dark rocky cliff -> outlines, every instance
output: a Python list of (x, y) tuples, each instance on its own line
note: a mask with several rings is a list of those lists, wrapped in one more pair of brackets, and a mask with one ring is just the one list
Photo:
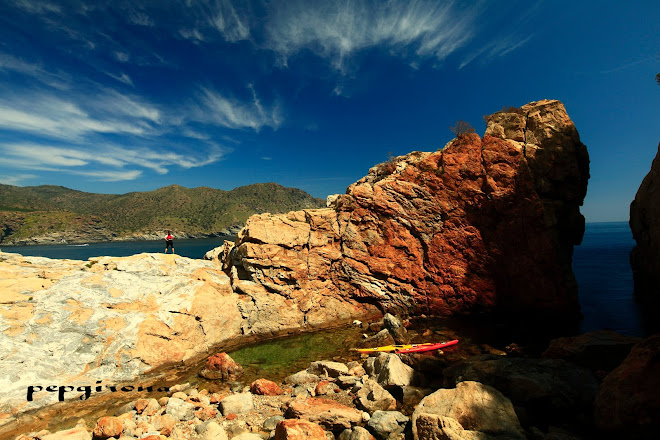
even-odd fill
[[(642, 181), (635, 198), (630, 207), (630, 226), (636, 245), (631, 252), (630, 259), (633, 273), (636, 298), (644, 305), (644, 313), (652, 319), (646, 320), (650, 323), (660, 317), (660, 144), (659, 150), (652, 164), (650, 171)], [(659, 330), (660, 324), (655, 324), (654, 329)]]

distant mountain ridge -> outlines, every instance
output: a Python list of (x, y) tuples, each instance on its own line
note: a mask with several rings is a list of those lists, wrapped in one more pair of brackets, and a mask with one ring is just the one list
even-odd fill
[(74, 243), (129, 240), (160, 239), (162, 232), (169, 229), (179, 238), (199, 238), (220, 235), (235, 232), (253, 214), (267, 212), (279, 213), (322, 206), (326, 203), (299, 189), (286, 187), (273, 183), (258, 183), (226, 191), (207, 187), (187, 188), (177, 185), (172, 185), (148, 192), (134, 192), (123, 194), (100, 194), (83, 192), (59, 186), (48, 185), (28, 187), (22, 187), (0, 184), (0, 244), (21, 244)]

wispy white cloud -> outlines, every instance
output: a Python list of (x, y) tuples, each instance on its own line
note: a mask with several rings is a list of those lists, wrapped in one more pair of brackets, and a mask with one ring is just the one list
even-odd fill
[(131, 86), (134, 87), (134, 84), (130, 77), (127, 74), (123, 73), (119, 75), (115, 75), (108, 72), (105, 72), (108, 76), (120, 82)]
[(111, 182), (135, 180), (144, 173), (140, 170), (116, 171), (102, 170), (100, 171), (72, 171), (71, 174), (89, 177), (93, 180), (107, 182)]
[(517, 35), (512, 34), (492, 41), (467, 55), (459, 65), (460, 70), (472, 62), (477, 59), (482, 62), (488, 62), (494, 59), (505, 55), (521, 47), (531, 40), (534, 35), (529, 35), (525, 37), (521, 37)]
[(649, 56), (635, 61), (631, 61), (606, 70), (603, 70), (599, 73), (603, 74), (607, 74), (616, 72), (624, 70), (646, 62), (651, 61), (658, 58), (655, 56)]
[(66, 99), (58, 94), (38, 91), (7, 92), (0, 99), (0, 128), (11, 131), (23, 132), (63, 139), (79, 139), (87, 135), (102, 133), (110, 133), (136, 135), (145, 135), (155, 131), (154, 125), (161, 123), (161, 112), (151, 105), (141, 102), (139, 98), (127, 96), (110, 89), (101, 89), (93, 100), (73, 94)]
[(124, 63), (126, 63), (130, 60), (130, 56), (128, 53), (121, 51), (117, 51), (113, 53), (117, 61)]
[(41, 169), (49, 167), (74, 167), (87, 165), (91, 157), (89, 153), (69, 148), (64, 148), (47, 146), (36, 144), (6, 144), (0, 146), (7, 159), (15, 165), (21, 165), (26, 168), (31, 166), (32, 164)]
[(209, 134), (201, 133), (197, 131), (187, 128), (182, 129), (182, 133), (185, 137), (199, 140), (203, 140), (206, 141), (211, 139), (211, 137)]
[(57, 89), (64, 90), (70, 88), (70, 75), (60, 72), (55, 73), (49, 71), (40, 63), (29, 62), (8, 54), (0, 53), (0, 72), (14, 72), (31, 77), (46, 85)]
[(180, 36), (185, 39), (194, 41), (199, 42), (204, 41), (205, 39), (200, 30), (196, 28), (192, 28), (194, 29), (180, 29), (179, 32)]
[(191, 112), (191, 116), (197, 120), (204, 121), (232, 129), (242, 129), (249, 128), (258, 131), (264, 127), (269, 127), (276, 129), (282, 124), (283, 120), (279, 106), (275, 105), (270, 108), (265, 108), (261, 103), (253, 87), (249, 86), (253, 96), (251, 101), (243, 101), (226, 97), (214, 90), (207, 88), (201, 88), (200, 93), (199, 105)]
[(423, 0), (400, 1), (388, 0), (377, 2), (361, 0), (310, 2), (302, 0), (292, 0), (272, 6), (265, 30), (267, 36), (265, 44), (282, 56), (285, 62), (291, 56), (304, 49), (309, 49), (321, 56), (328, 58), (337, 69), (343, 70), (347, 58), (362, 50), (378, 46), (385, 48), (393, 55), (408, 59), (420, 58), (432, 58), (442, 60), (473, 38), (473, 25), (478, 11), (474, 9), (460, 9), (454, 3)]
[[(0, 100), (0, 132), (5, 132), (5, 139), (18, 136), (32, 138), (31, 142), (0, 142), (0, 152), (3, 167), (19, 170), (52, 171), (79, 175), (98, 180), (111, 181), (136, 179), (146, 170), (166, 175), (172, 167), (188, 169), (208, 165), (219, 161), (228, 150), (212, 142), (209, 137), (183, 126), (170, 126), (170, 115), (162, 113), (159, 109), (135, 96), (129, 96), (108, 88), (99, 87), (95, 99), (91, 100), (73, 93), (67, 100), (57, 94), (35, 90), (28, 93), (5, 93)], [(104, 140), (103, 135), (121, 135), (126, 146), (119, 146)], [(179, 139), (189, 139), (180, 145), (168, 138), (172, 133)], [(192, 143), (194, 151), (187, 147)]]
[(12, 143), (8, 144), (0, 144), (0, 151), (4, 158), (3, 165), (17, 169), (40, 171), (55, 171), (97, 178), (104, 181), (133, 180), (142, 174), (142, 169), (149, 169), (159, 174), (167, 174), (170, 168), (175, 166), (187, 169), (208, 165), (221, 159), (227, 150), (214, 144), (206, 153), (199, 152), (186, 154), (144, 147), (127, 148), (114, 145), (103, 145), (93, 151), (83, 146), (58, 146), (33, 143)]
[(15, 175), (0, 175), (0, 183), (11, 185), (20, 185), (27, 181), (38, 177), (37, 175), (31, 174), (17, 174)]
[(156, 123), (161, 123), (161, 112), (155, 107), (143, 101), (139, 98), (126, 95), (111, 89), (101, 89), (98, 97), (88, 104), (90, 108), (95, 110), (100, 114), (120, 118), (124, 118), (150, 121)]
[(128, 15), (129, 19), (131, 23), (136, 25), (148, 27), (154, 27), (155, 23), (152, 17), (142, 11), (136, 10), (131, 10)]
[(62, 8), (58, 5), (52, 2), (40, 0), (13, 0), (13, 3), (18, 7), (30, 13), (38, 14), (51, 13), (60, 13)]
[[(213, 6), (210, 18), (210, 22), (213, 27), (223, 35), (224, 39), (230, 42), (234, 42), (249, 39), (250, 35), (249, 15), (245, 14), (241, 14), (230, 0), (217, 0)], [(244, 1), (243, 6), (248, 5)]]

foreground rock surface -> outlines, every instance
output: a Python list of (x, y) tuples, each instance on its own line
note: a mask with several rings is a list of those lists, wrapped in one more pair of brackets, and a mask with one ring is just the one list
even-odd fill
[(577, 288), (571, 269), (572, 246), (580, 243), (584, 228), (584, 219), (578, 210), (585, 196), (588, 177), (588, 154), (561, 102), (539, 100), (513, 112), (496, 113), (488, 118), (488, 128), (482, 140), (475, 133), (462, 136), (434, 153), (413, 152), (372, 168), (367, 176), (350, 186), (345, 194), (330, 199), (328, 208), (293, 212), (281, 215), (261, 214), (250, 218), (224, 263), (231, 268), (234, 289), (247, 292), (276, 292), (300, 300), (316, 293), (326, 298), (342, 296), (378, 303), (383, 309), (413, 313), (451, 314), (493, 309), (499, 305), (509, 309), (578, 310)]
[[(336, 377), (321, 377), (308, 373), (331, 361), (313, 361), (305, 371), (308, 381), (294, 387), (283, 385), (280, 395), (259, 395), (244, 384), (233, 382), (217, 392), (192, 387), (187, 383), (176, 385), (167, 396), (157, 399), (138, 399), (116, 409), (109, 405), (106, 415), (88, 421), (80, 420), (75, 427), (52, 433), (46, 430), (11, 436), (0, 436), (17, 440), (85, 440), (107, 438), (126, 440), (144, 439), (153, 440), (253, 440), (276, 439), (401, 440), (415, 438), (419, 440), (585, 440), (595, 438), (656, 438), (658, 414), (657, 395), (659, 335), (637, 344), (627, 358), (601, 385), (597, 405), (589, 404), (588, 412), (596, 411), (596, 423), (574, 415), (585, 411), (580, 399), (562, 399), (568, 392), (567, 388), (539, 371), (558, 360), (509, 358), (506, 354), (499, 355), (510, 363), (504, 368), (513, 370), (504, 376), (491, 368), (480, 367), (481, 380), (493, 382), (493, 386), (480, 382), (460, 379), (444, 388), (433, 390), (413, 407), (407, 407), (402, 400), (395, 401), (400, 410), (383, 410), (373, 406), (361, 412), (359, 392), (376, 383), (378, 373), (368, 366), (374, 358), (351, 361), (342, 367), (340, 362), (331, 362), (337, 370), (350, 372)], [(575, 377), (584, 373), (585, 369), (562, 360), (555, 368), (561, 377)], [(321, 384), (341, 384), (348, 376), (354, 379), (349, 387), (336, 390), (320, 399), (315, 392)], [(547, 404), (546, 409), (532, 416), (539, 399)], [(473, 365), (483, 361), (482, 355), (466, 360), (464, 364)], [(558, 402), (563, 402), (564, 411), (550, 411)], [(364, 398), (377, 401), (379, 397), (368, 391)], [(253, 383), (278, 384), (263, 378)], [(475, 376), (465, 369), (464, 379)], [(576, 389), (574, 395), (582, 393), (585, 389)]]
[[(128, 257), (97, 257), (88, 261), (58, 260), (0, 252), (0, 360), (4, 372), (0, 380), (0, 424), (8, 422), (23, 411), (57, 402), (59, 393), (46, 391), (47, 386), (66, 386), (64, 398), (76, 399), (83, 394), (77, 387), (107, 386), (130, 382), (130, 386), (143, 385), (131, 381), (147, 371), (170, 364), (188, 362), (219, 344), (236, 342), (246, 338), (309, 330), (351, 321), (355, 318), (377, 313), (375, 307), (335, 298), (306, 298), (301, 302), (268, 292), (233, 292), (229, 278), (216, 263), (168, 254), (141, 254)], [(25, 393), (29, 386), (35, 386), (30, 402)], [(211, 376), (231, 373), (208, 370)]]

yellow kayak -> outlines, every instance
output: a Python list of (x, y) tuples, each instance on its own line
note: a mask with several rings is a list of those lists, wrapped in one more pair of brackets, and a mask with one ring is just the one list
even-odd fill
[(361, 353), (386, 352), (394, 352), (400, 350), (404, 350), (413, 348), (417, 346), (432, 345), (434, 344), (414, 344), (392, 345), (383, 346), (372, 348), (361, 348), (355, 350)]

